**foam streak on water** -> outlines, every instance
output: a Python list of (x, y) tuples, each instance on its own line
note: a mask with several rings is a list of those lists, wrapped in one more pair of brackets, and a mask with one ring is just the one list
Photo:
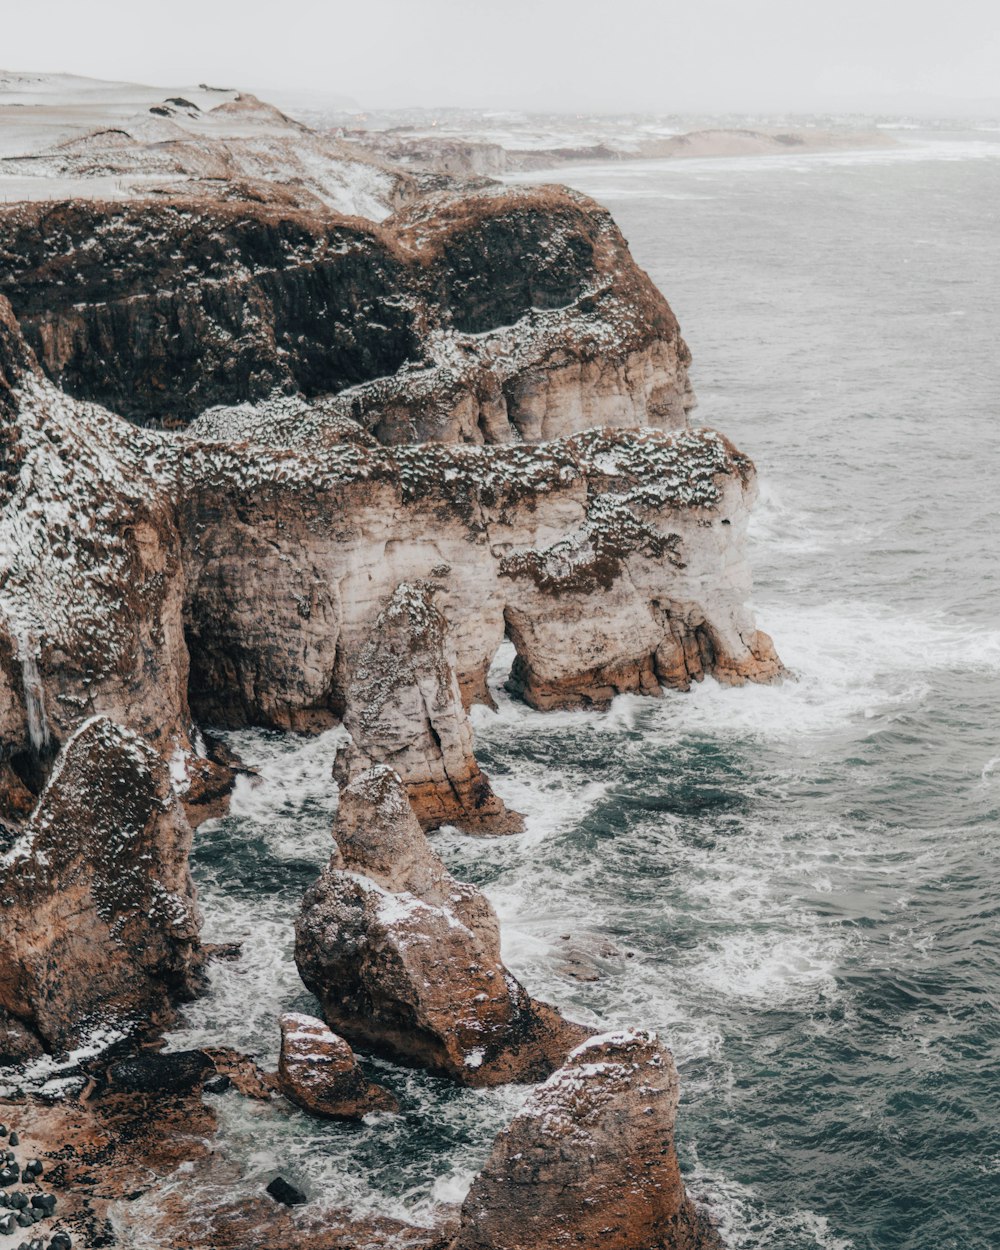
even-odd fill
[[(733, 1250), (994, 1250), (1000, 1243), (1000, 938), (998, 932), (1000, 777), (1000, 499), (995, 484), (1000, 455), (999, 143), (981, 133), (914, 141), (903, 150), (779, 160), (676, 162), (559, 171), (612, 208), (640, 261), (669, 296), (694, 351), (700, 420), (725, 430), (761, 467), (761, 498), (751, 535), (758, 617), (796, 677), (778, 687), (729, 690), (707, 682), (687, 696), (619, 699), (606, 714), (539, 714), (514, 703), (499, 689), (509, 650), (496, 663), (498, 711), (476, 713), (480, 757), (505, 800), (528, 816), (525, 834), (491, 841), (445, 831), (434, 839), (455, 872), (485, 887), (502, 916), (506, 957), (533, 992), (594, 1023), (657, 1027), (675, 1050), (683, 1082), (677, 1145), (694, 1193), (711, 1205)], [(191, 1007), (177, 1045), (214, 1040), (274, 1056), (280, 1010), (311, 1007), (291, 964), (291, 924), (302, 892), (329, 854), (332, 743), (252, 734), (233, 744), (265, 773), (262, 786), (239, 793), (231, 817), (199, 831), (195, 865), (212, 940), (246, 940), (242, 960), (215, 967), (212, 995)], [(260, 1177), (277, 1162), (333, 1201), (423, 1219), (460, 1194), (525, 1091), (472, 1092), (379, 1064), (405, 1108), (398, 1120), (355, 1129), (319, 1124), (292, 1110), (223, 1099), (223, 1141)]]

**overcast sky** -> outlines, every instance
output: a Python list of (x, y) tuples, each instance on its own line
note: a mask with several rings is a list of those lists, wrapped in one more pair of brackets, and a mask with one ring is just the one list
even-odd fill
[(0, 25), (0, 64), (4, 69), (58, 71), (171, 85), (203, 81), (253, 90), (315, 90), (351, 96), (363, 106), (452, 105), (573, 110), (699, 110), (807, 108), (882, 94), (923, 94), (967, 98), (1000, 96), (1000, 1), (990, 0), (690, 0), (356, 0), (156, 0), (5, 0)]

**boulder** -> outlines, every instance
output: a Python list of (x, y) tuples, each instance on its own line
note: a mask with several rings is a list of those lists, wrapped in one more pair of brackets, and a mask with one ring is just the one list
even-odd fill
[(460, 1231), (452, 1250), (717, 1250), (722, 1250), (715, 1232), (686, 1196), (674, 1147), (674, 1122), (678, 1097), (678, 1079), (671, 1056), (650, 1033), (627, 1032), (593, 1037), (575, 1049), (565, 1064), (536, 1089), (506, 1130), (502, 1131), (463, 1205)]
[(360, 1119), (374, 1111), (397, 1112), (398, 1104), (393, 1095), (365, 1077), (349, 1044), (316, 1018), (299, 1013), (286, 1013), (280, 1019), (281, 1047), (278, 1074), (278, 1087), (285, 1096), (311, 1114), (334, 1119)]

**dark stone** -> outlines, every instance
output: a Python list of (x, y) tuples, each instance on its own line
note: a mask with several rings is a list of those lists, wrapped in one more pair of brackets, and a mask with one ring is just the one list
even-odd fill
[(175, 1094), (188, 1093), (195, 1089), (211, 1066), (211, 1062), (201, 1051), (182, 1051), (167, 1053), (150, 1052), (133, 1056), (111, 1065), (107, 1071), (108, 1081), (115, 1091), (158, 1094)]
[(232, 1084), (231, 1079), (226, 1074), (216, 1074), (205, 1081), (203, 1087), (205, 1092), (213, 1094), (221, 1094), (228, 1090)]
[(307, 1196), (302, 1191), (279, 1176), (270, 1182), (266, 1188), (266, 1192), (277, 1201), (288, 1206), (302, 1205), (308, 1201)]

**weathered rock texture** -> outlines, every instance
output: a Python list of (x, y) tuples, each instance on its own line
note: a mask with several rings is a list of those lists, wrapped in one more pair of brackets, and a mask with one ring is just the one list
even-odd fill
[(455, 1232), (413, 1227), (396, 1220), (377, 1217), (364, 1218), (315, 1202), (291, 1210), (268, 1197), (259, 1179), (251, 1182), (214, 1142), (218, 1127), (210, 1099), (203, 1099), (198, 1085), (187, 1088), (121, 1093), (111, 1087), (87, 1099), (70, 1097), (55, 1104), (28, 1099), (12, 1104), (0, 1099), (0, 1114), (5, 1125), (16, 1130), (22, 1141), (15, 1152), (21, 1165), (33, 1158), (43, 1162), (43, 1189), (58, 1196), (55, 1216), (31, 1232), (18, 1230), (10, 1244), (59, 1231), (69, 1233), (77, 1250), (93, 1250), (114, 1245), (167, 1247), (171, 1250), (362, 1250), (446, 1250)]
[(465, 709), (455, 668), (456, 659), (445, 618), (434, 603), (436, 587), (431, 582), (401, 583), (372, 625), (370, 635), (348, 671), (343, 721), (356, 746), (349, 775), (374, 762), (395, 767), (405, 783), (411, 806), (425, 828), (434, 828), (456, 822), (469, 831), (512, 832), (521, 828), (520, 818), (506, 811), (475, 759), (472, 727)]
[[(243, 203), (231, 206), (200, 202), (20, 204), (0, 210), (0, 292), (12, 305), (47, 375), (73, 396), (98, 401), (141, 423), (185, 424), (213, 405), (251, 405), (205, 418), (207, 433), (234, 439), (339, 441), (342, 418), (352, 418), (389, 445), (422, 441), (540, 441), (594, 425), (681, 427), (692, 401), (687, 380), (688, 352), (667, 302), (635, 264), (606, 209), (566, 189), (494, 190), (426, 197), (385, 224)], [(326, 398), (307, 414), (265, 401), (274, 393)]]
[(307, 893), (296, 929), (296, 960), (304, 981), (320, 1000), (328, 1023), (355, 1044), (476, 1086), (539, 1079), (555, 1068), (587, 1030), (562, 1020), (554, 1009), (533, 1000), (502, 965), (497, 917), (476, 888), (455, 881), (429, 846), (411, 810), (398, 776), (381, 766), (361, 775), (343, 791), (335, 832), (339, 850), (317, 883)]
[(185, 455), (182, 530), (188, 536), (187, 618), (195, 715), (213, 723), (318, 728), (345, 720), (364, 758), (389, 763), (400, 772), (426, 826), (448, 820), (468, 828), (510, 828), (477, 769), (455, 682), (465, 704), (487, 698), (485, 675), (506, 631), (519, 652), (513, 680), (525, 699), (539, 707), (606, 704), (619, 691), (660, 692), (660, 683), (681, 686), (710, 672), (727, 682), (770, 681), (782, 671), (769, 639), (757, 631), (745, 606), (750, 587), (743, 542), (754, 489), (753, 466), (719, 435), (709, 431), (664, 434), (597, 430), (533, 448), (416, 447), (387, 451), (355, 444), (304, 453), (274, 450), (251, 460), (229, 444), (190, 444)]
[[(0, 1010), (50, 1051), (64, 1052), (100, 1031), (109, 1037), (168, 1020), (172, 1001), (189, 996), (197, 984), (199, 967), (198, 922), (188, 868), (191, 830), (173, 797), (167, 769), (157, 752), (131, 732), (100, 717), (85, 723), (68, 741), (24, 835), (0, 861)], [(38, 1047), (23, 1047), (29, 1057)]]
[(321, 1020), (299, 1013), (286, 1013), (280, 1019), (281, 1037), (278, 1084), (282, 1093), (305, 1110), (315, 1115), (336, 1119), (360, 1119), (373, 1111), (398, 1111), (398, 1103), (390, 1093), (365, 1077), (349, 1044), (330, 1030)]
[(781, 671), (768, 639), (756, 632), (745, 606), (749, 585), (742, 538), (753, 493), (753, 465), (714, 432), (593, 431), (536, 447), (415, 447), (387, 450), (366, 441), (267, 449), (139, 431), (94, 405), (75, 402), (41, 378), (8, 312), (3, 337), (5, 386), (0, 429), (4, 491), (0, 521), (6, 561), (0, 604), (0, 773), (11, 819), (31, 805), (59, 743), (88, 715), (104, 714), (136, 730), (172, 760), (180, 793), (211, 808), (214, 762), (193, 747), (188, 697), (198, 717), (212, 723), (317, 729), (347, 717), (360, 750), (399, 769), (426, 825), (450, 819), (473, 829), (511, 825), (476, 767), (462, 704), (486, 698), (485, 673), (506, 631), (518, 647), (515, 686), (535, 705), (605, 703), (615, 692), (682, 685), (708, 671), (726, 681), (769, 680)]
[(715, 1233), (688, 1200), (679, 1172), (673, 1137), (679, 1082), (670, 1054), (650, 1035), (626, 1032), (591, 1039), (575, 1049), (566, 1063), (535, 1091), (507, 1129), (502, 1131), (463, 1205), (461, 1229), (452, 1250), (702, 1250), (716, 1250), (720, 1245)]

